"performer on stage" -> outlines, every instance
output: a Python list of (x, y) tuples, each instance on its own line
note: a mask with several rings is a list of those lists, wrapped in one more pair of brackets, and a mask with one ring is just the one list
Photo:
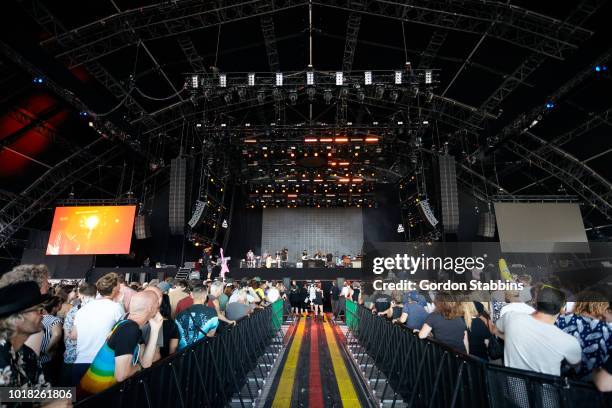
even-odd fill
[(256, 267), (255, 266), (255, 256), (253, 251), (250, 248), (246, 255), (247, 263), (247, 267), (252, 268)]
[(308, 254), (306, 249), (304, 249), (302, 253), (302, 255), (301, 259), (303, 260), (307, 260), (308, 258)]
[(227, 264), (228, 258), (225, 258), (224, 255), (223, 248), (220, 248), (221, 267), (220, 274), (222, 281), (225, 281), (225, 275), (230, 272)]
[(213, 267), (215, 264), (212, 257), (212, 246), (209, 246), (205, 248), (203, 253), (202, 262), (206, 269), (207, 275), (207, 279), (211, 279), (212, 277)]

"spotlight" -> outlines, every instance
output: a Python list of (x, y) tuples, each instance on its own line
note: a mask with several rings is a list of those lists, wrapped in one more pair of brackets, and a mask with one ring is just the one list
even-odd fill
[(296, 105), (298, 97), (297, 92), (295, 91), (291, 91), (289, 94), (289, 100), (291, 105)]
[(45, 80), (41, 77), (37, 77), (33, 78), (33, 83), (38, 84), (42, 84), (44, 81)]
[(276, 73), (276, 87), (277, 85), (279, 87), (283, 85), (283, 74), (279, 72), (280, 73)]
[(248, 76), (248, 85), (250, 86), (254, 86), (255, 84), (255, 74), (253, 73), (249, 73)]
[(87, 117), (88, 115), (89, 114), (85, 111), (81, 111), (80, 113), (79, 111), (79, 116), (83, 117)]
[(364, 92), (360, 90), (357, 94), (357, 98), (359, 102), (363, 103), (363, 102), (365, 98), (365, 94)]
[(324, 91), (324, 99), (326, 104), (328, 105), (330, 104), (332, 99), (332, 95), (331, 90), (328, 89)]
[(307, 85), (311, 86), (314, 85), (314, 71), (307, 71), (306, 74), (306, 79)]
[(227, 85), (227, 78), (226, 74), (220, 74), (219, 77), (219, 86), (222, 87), (226, 87)]
[(431, 84), (432, 82), (432, 71), (430, 70), (426, 70), (425, 75), (425, 83), (427, 84)]
[(242, 88), (239, 88), (237, 92), (240, 100), (243, 101), (247, 98), (246, 97), (247, 93), (245, 88), (241, 87)]
[(308, 99), (311, 103), (312, 102), (315, 100), (316, 91), (314, 87), (310, 87), (307, 89), (307, 93)]
[(376, 89), (376, 98), (381, 100), (384, 94), (384, 87), (382, 86), (378, 86)]
[(191, 85), (194, 89), (198, 88), (199, 84), (198, 76), (197, 75), (193, 75), (191, 78)]
[(555, 107), (555, 106), (554, 102), (547, 102), (545, 105), (546, 109), (551, 109)]
[(343, 84), (343, 72), (339, 71), (337, 73), (336, 71), (335, 78), (336, 86), (342, 86)]
[(400, 71), (395, 71), (394, 80), (396, 85), (400, 85), (402, 82), (402, 72)]
[(371, 85), (372, 83), (372, 72), (370, 71), (366, 71), (364, 74), (364, 79), (365, 85)]
[(259, 91), (257, 94), (257, 100), (260, 105), (264, 104), (265, 100), (265, 92), (263, 91)]
[(393, 103), (395, 103), (397, 100), (399, 96), (398, 92), (395, 90), (393, 90), (390, 94), (390, 98)]

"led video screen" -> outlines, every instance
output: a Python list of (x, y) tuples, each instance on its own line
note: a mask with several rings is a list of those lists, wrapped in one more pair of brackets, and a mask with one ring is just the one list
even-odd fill
[(108, 254), (129, 254), (135, 213), (135, 206), (89, 206), (87, 207), (56, 207), (46, 253), (48, 255), (85, 255)]

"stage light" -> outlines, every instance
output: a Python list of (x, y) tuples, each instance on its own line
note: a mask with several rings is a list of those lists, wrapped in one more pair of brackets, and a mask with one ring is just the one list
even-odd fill
[(296, 91), (293, 91), (289, 93), (289, 100), (291, 105), (296, 105), (298, 97), (298, 96)]
[(316, 143), (318, 139), (316, 138), (305, 138), (305, 143)]
[(245, 139), (245, 141), (243, 142), (248, 143), (255, 143), (258, 141), (255, 139)]
[(263, 91), (259, 91), (257, 94), (257, 100), (260, 105), (263, 105), (265, 101), (265, 92)]
[(336, 138), (335, 141), (337, 143), (344, 143), (348, 142), (348, 138)]
[(202, 124), (200, 123), (196, 123), (196, 128), (201, 128), (202, 126)]
[(432, 82), (432, 71), (430, 70), (426, 70), (425, 75), (425, 83), (427, 84), (431, 84)]
[(402, 83), (402, 72), (400, 71), (395, 71), (394, 80), (395, 84), (398, 85)]
[(280, 73), (276, 73), (276, 80), (275, 82), (277, 87), (279, 87), (283, 85), (283, 74), (279, 72)]
[(307, 71), (306, 74), (306, 79), (307, 85), (311, 86), (314, 85), (314, 72), (312, 71)]
[(43, 77), (34, 77), (33, 79), (33, 83), (38, 84), (42, 84), (44, 81)]
[(343, 84), (343, 72), (339, 71), (335, 73), (335, 80), (336, 86), (342, 86)]
[(307, 89), (307, 95), (310, 102), (313, 102), (315, 99), (316, 92), (315, 88), (311, 87)]
[(332, 96), (331, 90), (325, 90), (324, 93), (324, 100), (327, 105), (331, 104)]
[(365, 93), (363, 91), (359, 90), (357, 94), (357, 98), (360, 103), (364, 103), (363, 102), (365, 98)]
[(551, 109), (555, 107), (555, 104), (552, 102), (547, 102), (545, 106), (547, 109)]
[(240, 87), (237, 92), (240, 100), (243, 101), (247, 98), (246, 97), (247, 93), (245, 88), (244, 87)]
[(91, 121), (89, 122), (88, 123), (89, 128), (90, 127), (94, 127), (94, 123)]
[(602, 69), (600, 65), (596, 65), (594, 68), (596, 72), (601, 72)]
[(372, 83), (372, 72), (370, 71), (366, 71), (364, 74), (364, 81), (365, 85), (371, 85)]
[(81, 111), (80, 113), (79, 111), (79, 116), (83, 117), (87, 117), (88, 115), (89, 114), (85, 111)]
[(219, 77), (219, 86), (222, 87), (226, 87), (227, 85), (227, 78), (226, 74), (220, 74)]
[(321, 138), (320, 141), (322, 143), (329, 143), (333, 142), (333, 139), (331, 138)]
[(248, 85), (250, 86), (254, 86), (255, 84), (255, 74), (253, 73), (249, 73), (248, 76)]
[(378, 86), (376, 89), (376, 98), (381, 100), (384, 94), (384, 87), (382, 86)]
[(368, 143), (375, 143), (379, 141), (379, 138), (377, 137), (366, 137), (365, 142)]
[(199, 84), (198, 77), (197, 75), (193, 75), (191, 78), (191, 84), (192, 88), (198, 88)]

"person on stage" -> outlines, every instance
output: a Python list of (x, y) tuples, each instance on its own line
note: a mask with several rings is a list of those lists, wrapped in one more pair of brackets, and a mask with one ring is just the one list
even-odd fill
[(308, 254), (306, 249), (304, 249), (302, 253), (302, 255), (301, 259), (303, 260), (307, 260), (308, 258)]
[(254, 268), (255, 266), (255, 256), (253, 251), (250, 248), (246, 255), (247, 263), (247, 267), (250, 268)]
[(202, 260), (204, 266), (205, 266), (207, 273), (207, 279), (211, 280), (213, 270), (214, 262), (212, 256), (212, 248), (213, 247), (209, 246), (204, 249)]
[(323, 291), (321, 286), (321, 282), (316, 282), (314, 286), (315, 297), (313, 301), (314, 309), (314, 319), (319, 320), (324, 321), (323, 308)]

